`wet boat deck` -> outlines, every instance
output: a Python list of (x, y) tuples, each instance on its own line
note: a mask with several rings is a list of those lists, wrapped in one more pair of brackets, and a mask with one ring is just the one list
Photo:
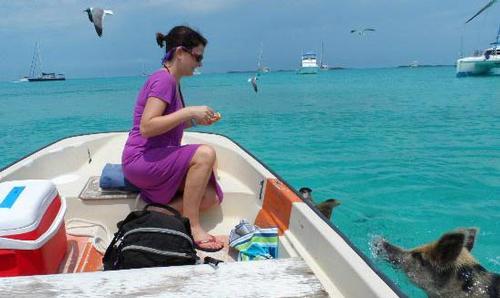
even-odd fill
[(134, 297), (140, 296), (199, 297), (203, 296), (220, 297), (236, 297), (244, 293), (245, 297), (329, 297), (320, 282), (304, 261), (299, 258), (288, 258), (272, 260), (244, 262), (229, 262), (220, 264), (216, 269), (209, 265), (200, 265), (150, 268), (114, 271), (104, 271), (75, 274), (42, 275), (0, 279), (0, 293), (6, 296), (19, 297), (52, 297), (56, 296), (73, 297), (97, 297), (110, 296), (117, 297), (121, 296)]

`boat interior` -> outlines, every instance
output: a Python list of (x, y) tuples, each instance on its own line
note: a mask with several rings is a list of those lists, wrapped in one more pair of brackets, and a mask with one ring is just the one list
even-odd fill
[[(229, 247), (227, 241), (229, 232), (244, 218), (259, 227), (277, 227), (279, 231), (279, 260), (290, 262), (300, 260), (297, 266), (305, 266), (307, 272), (301, 278), (314, 278), (306, 282), (310, 285), (317, 283), (318, 287), (307, 293), (320, 296), (327, 295), (338, 297), (397, 297), (397, 289), (381, 275), (315, 207), (298, 196), (297, 192), (242, 147), (224, 136), (206, 133), (189, 132), (184, 135), (183, 144), (204, 143), (213, 146), (217, 154), (217, 178), (224, 192), (224, 200), (222, 204), (201, 214), (202, 227), (210, 233), (226, 241), (223, 250), (213, 253), (198, 251), (199, 257), (210, 256), (222, 260), (227, 264), (246, 263), (258, 263), (262, 261), (246, 262), (236, 262), (237, 251)], [(121, 164), (121, 153), (127, 137), (126, 132), (112, 132), (78, 136), (62, 139), (14, 163), (0, 171), (0, 181), (32, 179), (49, 179), (56, 185), (58, 193), (66, 203), (65, 221), (68, 247), (64, 260), (59, 269), (59, 273), (80, 273), (85, 272), (102, 273), (102, 251), (117, 230), (116, 224), (130, 212), (141, 208), (145, 205), (138, 193), (100, 189), (98, 183), (103, 167), (108, 163)], [(275, 265), (276, 270), (291, 267), (287, 262), (282, 267)], [(305, 282), (296, 279), (295, 283)]]

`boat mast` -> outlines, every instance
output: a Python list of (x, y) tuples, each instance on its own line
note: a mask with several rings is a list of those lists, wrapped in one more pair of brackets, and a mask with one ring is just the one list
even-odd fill
[(39, 52), (39, 44), (40, 43), (36, 42), (31, 64), (30, 69), (29, 77), (31, 78), (35, 78), (40, 71), (39, 70), (41, 67), (41, 60)]
[(320, 64), (320, 68), (324, 67), (323, 66), (323, 60), (324, 44), (322, 40), (321, 45), (321, 51)]
[(263, 52), (263, 44), (261, 41), (260, 47), (260, 51), (259, 53), (257, 67), (258, 71), (262, 71), (262, 65), (261, 67), (262, 62)]
[(464, 25), (461, 32), (460, 41), (460, 58), (463, 58), (464, 56), (463, 51), (464, 53), (463, 48), (463, 37), (465, 29), (465, 25)]
[(499, 24), (499, 28), (497, 33), (496, 40), (494, 48), (495, 52), (497, 48), (498, 48), (500, 35), (500, 26)]

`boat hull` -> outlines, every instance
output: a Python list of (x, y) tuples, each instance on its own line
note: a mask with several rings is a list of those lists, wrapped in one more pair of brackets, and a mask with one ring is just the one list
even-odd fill
[(56, 81), (64, 81), (67, 79), (63, 78), (29, 78), (28, 81), (31, 82), (39, 82)]
[(320, 68), (316, 66), (311, 66), (313, 67), (302, 67), (296, 72), (299, 74), (316, 74), (318, 73)]
[(488, 75), (492, 73), (493, 69), (500, 68), (500, 55), (495, 55), (487, 59), (483, 56), (479, 57), (470, 57), (459, 59), (457, 61), (456, 69), (456, 73), (457, 77), (471, 76), (475, 76)]

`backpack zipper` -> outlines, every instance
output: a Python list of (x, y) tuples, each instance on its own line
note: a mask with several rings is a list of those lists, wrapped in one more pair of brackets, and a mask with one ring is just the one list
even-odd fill
[(182, 237), (189, 241), (189, 242), (193, 248), (193, 241), (190, 236), (184, 233), (175, 230), (160, 228), (153, 228), (147, 227), (149, 228), (139, 228), (133, 229), (125, 233), (121, 239), (123, 240), (124, 239), (128, 236), (135, 233), (145, 232), (150, 233), (160, 233), (174, 235)]
[(168, 256), (172, 256), (184, 258), (189, 259), (193, 259), (193, 256), (186, 253), (181, 253), (169, 251), (164, 251), (142, 246), (134, 245), (130, 245), (122, 248), (122, 252), (129, 250), (136, 250), (143, 251), (156, 254)]

